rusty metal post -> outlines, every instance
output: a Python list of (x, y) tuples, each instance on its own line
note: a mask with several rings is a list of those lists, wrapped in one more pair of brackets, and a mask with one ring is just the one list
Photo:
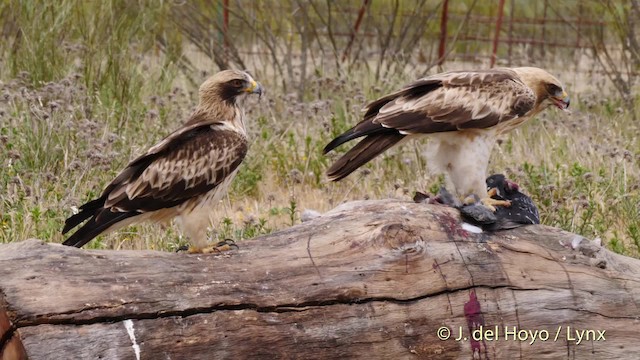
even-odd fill
[(359, 11), (357, 19), (352, 32), (350, 35), (349, 41), (343, 53), (342, 60), (344, 62), (349, 54), (349, 53), (354, 41), (367, 7), (370, 1), (371, 0), (363, 0), (363, 3)]
[(545, 54), (545, 50), (546, 28), (547, 12), (548, 6), (548, 0), (544, 0), (543, 11), (543, 16), (541, 30), (541, 38), (540, 45), (541, 57), (544, 58)]
[(512, 52), (513, 26), (513, 22), (515, 7), (515, 0), (511, 0), (510, 3), (510, 15), (509, 19), (508, 40), (508, 66), (512, 66)]
[(499, 37), (502, 24), (504, 9), (505, 0), (500, 0), (499, 4), (498, 15), (496, 22), (495, 36), (494, 36), (492, 53), (490, 67), (493, 68), (495, 64), (497, 56), (497, 50), (499, 41)]
[(444, 63), (445, 57), (446, 44), (447, 32), (448, 10), (448, 0), (443, 0), (443, 7), (441, 16), (440, 33), (440, 39), (438, 53), (438, 65), (442, 65)]
[(582, 15), (583, 9), (582, 2), (580, 2), (578, 6), (578, 14), (576, 26), (577, 30), (576, 32), (577, 34), (576, 44), (575, 46), (576, 48), (580, 48), (581, 36)]
[(223, 0), (223, 33), (224, 39), (225, 51), (228, 51), (228, 47), (229, 43), (228, 39), (229, 17), (229, 0)]

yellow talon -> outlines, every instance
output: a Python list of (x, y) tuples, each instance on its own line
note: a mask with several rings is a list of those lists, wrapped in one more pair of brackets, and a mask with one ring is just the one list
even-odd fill
[(479, 201), (479, 197), (474, 194), (471, 194), (463, 199), (462, 201), (463, 205), (471, 205), (475, 204)]
[[(496, 210), (495, 206), (511, 207), (511, 201), (507, 200), (497, 200), (490, 197), (488, 197), (486, 198), (481, 199), (481, 203), (486, 207), (490, 209), (493, 212), (497, 211)], [(494, 194), (492, 195), (495, 195), (495, 191)], [(491, 189), (494, 190), (496, 189)]]
[(215, 253), (219, 253), (232, 250), (234, 247), (238, 248), (234, 241), (230, 239), (226, 239), (214, 245), (209, 246), (201, 248), (197, 247), (189, 246), (187, 252), (191, 254), (200, 253), (204, 254)]

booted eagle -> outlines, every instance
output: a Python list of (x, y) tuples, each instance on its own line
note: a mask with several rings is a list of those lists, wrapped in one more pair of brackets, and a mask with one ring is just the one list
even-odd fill
[(176, 218), (191, 242), (188, 252), (211, 252), (213, 247), (207, 248), (207, 228), (211, 222), (210, 218), (212, 210), (226, 192), (247, 152), (249, 144), (246, 134), (244, 112), (239, 101), (249, 94), (262, 94), (262, 88), (247, 72), (232, 70), (225, 70), (214, 75), (205, 81), (199, 89), (199, 104), (184, 125), (153, 146), (143, 155), (130, 162), (104, 190), (99, 198), (88, 202), (80, 207), (80, 212), (67, 219), (62, 231), (63, 235), (84, 221), (88, 220), (62, 244), (79, 248), (98, 235), (146, 220), (163, 222)]
[(445, 174), (448, 187), (460, 198), (472, 195), (488, 205), (493, 203), (487, 195), (485, 180), (491, 150), (498, 136), (517, 127), (536, 114), (553, 104), (564, 111), (569, 107), (569, 98), (560, 81), (544, 70), (532, 67), (522, 67), (472, 71), (451, 71), (422, 78), (391, 94), (372, 102), (365, 107), (364, 119), (355, 126), (329, 143), (324, 149), (325, 154), (344, 143), (357, 138), (364, 138), (333, 164), (327, 171), (328, 177), (334, 181), (342, 179), (378, 155), (401, 141), (424, 135), (431, 136), (427, 151), (427, 161), (431, 171)]

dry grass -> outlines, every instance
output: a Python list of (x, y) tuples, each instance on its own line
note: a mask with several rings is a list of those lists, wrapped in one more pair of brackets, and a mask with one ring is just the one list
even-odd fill
[[(181, 124), (195, 104), (196, 85), (184, 79), (188, 77), (199, 83), (215, 68), (211, 61), (196, 57), (188, 74), (182, 75), (166, 53), (146, 52), (133, 45), (118, 55), (120, 69), (97, 66), (108, 62), (71, 46), (64, 64), (45, 73), (0, 71), (0, 230), (0, 243), (35, 237), (59, 243), (64, 239), (59, 232), (73, 208), (96, 196), (125, 164)], [(355, 67), (347, 74), (337, 75), (329, 64), (310, 72), (303, 94), (284, 92), (281, 77), (261, 66), (270, 59), (258, 58), (246, 64), (267, 89), (266, 97), (247, 104), (253, 144), (228, 196), (217, 210), (212, 238), (248, 238), (299, 223), (305, 208), (324, 212), (347, 200), (393, 198), (410, 200), (415, 190), (435, 190), (442, 180), (429, 174), (421, 154), (424, 144), (416, 142), (392, 149), (340, 183), (327, 183), (323, 172), (339, 153), (324, 157), (321, 150), (328, 141), (358, 121), (362, 105), (415, 77), (409, 68), (377, 81), (374, 68)], [(639, 257), (640, 241), (640, 133), (635, 115), (624, 107), (614, 92), (587, 84), (606, 83), (606, 79), (580, 73), (555, 71), (571, 91), (573, 114), (569, 116), (553, 109), (507, 136), (495, 147), (490, 166), (490, 173), (503, 172), (522, 185), (540, 207), (543, 223), (594, 238), (601, 237), (607, 246), (618, 252)], [(139, 225), (96, 239), (89, 247), (173, 250), (184, 243), (174, 226)], [(7, 49), (2, 49), (0, 64), (16, 61)], [(31, 62), (16, 66), (30, 69), (37, 63)], [(118, 79), (128, 78), (126, 90)], [(452, 63), (446, 66), (456, 69), (464, 65)], [(558, 63), (555, 69), (565, 69)]]

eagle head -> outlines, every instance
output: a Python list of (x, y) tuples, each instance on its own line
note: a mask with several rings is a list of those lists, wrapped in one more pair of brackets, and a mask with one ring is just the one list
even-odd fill
[(238, 70), (225, 70), (217, 73), (206, 80), (201, 86), (199, 90), (201, 104), (211, 103), (215, 103), (221, 100), (235, 105), (237, 98), (251, 94), (255, 94), (262, 95), (263, 89), (261, 85), (253, 79), (251, 75), (247, 72)]
[(535, 92), (537, 99), (533, 112), (537, 113), (550, 106), (555, 106), (564, 111), (569, 112), (570, 98), (566, 92), (561, 82), (548, 72), (542, 69), (533, 67), (521, 67), (513, 69), (518, 75), (523, 82)]

